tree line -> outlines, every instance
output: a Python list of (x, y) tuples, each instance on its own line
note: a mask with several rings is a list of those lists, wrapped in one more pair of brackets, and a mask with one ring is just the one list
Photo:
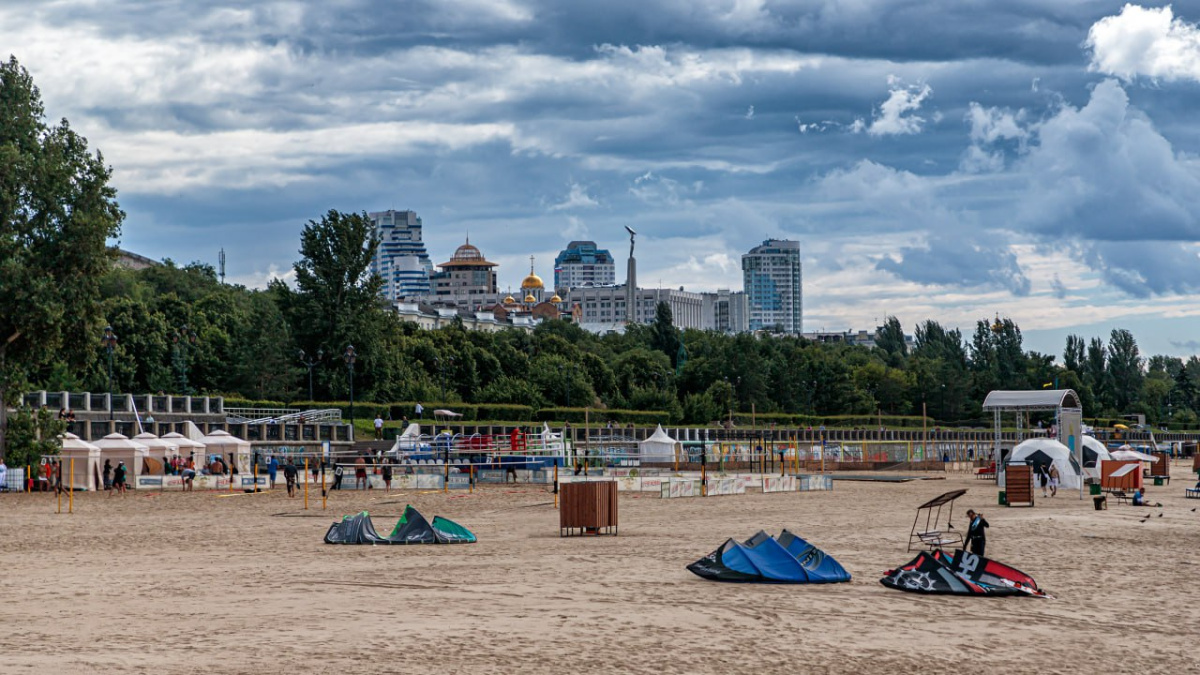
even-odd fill
[[(875, 336), (876, 347), (816, 343), (797, 336), (728, 334), (674, 328), (668, 306), (660, 305), (652, 325), (630, 325), (623, 334), (593, 335), (565, 320), (546, 321), (533, 330), (471, 331), (458, 322), (434, 331), (401, 320), (381, 299), (382, 281), (369, 272), (378, 244), (366, 214), (330, 211), (302, 226), (294, 286), (276, 280), (262, 290), (221, 283), (209, 264), (171, 262), (134, 271), (115, 266), (110, 240), (118, 236), (124, 215), (108, 182), (111, 170), (65, 122), (47, 125), (36, 86), (14, 58), (0, 65), (0, 237), (0, 436), (3, 449), (6, 411), (17, 393), (33, 389), (208, 394), (285, 402), (348, 399), (352, 385), (358, 401), (513, 404), (540, 407), (662, 410), (667, 422), (704, 423), (745, 415), (928, 415), (942, 425), (985, 424), (981, 401), (992, 389), (1074, 388), (1090, 418), (1142, 412), (1152, 422), (1194, 427), (1200, 403), (1200, 360), (1162, 356), (1142, 357), (1129, 330), (1113, 330), (1106, 340), (1070, 335), (1061, 358), (1024, 349), (1020, 329), (1010, 318), (980, 319), (970, 337), (930, 319), (915, 325), (910, 346), (899, 318), (888, 317)], [(107, 326), (116, 337), (111, 353), (101, 343)], [(346, 355), (354, 345), (353, 380)]]

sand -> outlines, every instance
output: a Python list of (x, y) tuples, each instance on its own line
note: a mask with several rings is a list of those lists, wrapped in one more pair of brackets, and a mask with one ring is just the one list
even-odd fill
[[(560, 673), (946, 673), (1195, 672), (1200, 666), (1200, 565), (1200, 501), (1183, 499), (1184, 481), (1150, 491), (1165, 509), (1112, 506), (1102, 513), (1070, 492), (1028, 508), (997, 507), (995, 485), (954, 475), (943, 480), (896, 484), (836, 482), (835, 491), (672, 500), (622, 493), (618, 537), (559, 538), (552, 496), (543, 486), (491, 487), (466, 493), (337, 493), (325, 513), (315, 497), (308, 512), (281, 492), (221, 497), (214, 493), (132, 493), (124, 499), (92, 494), (77, 497), (74, 515), (56, 515), (53, 495), (0, 495), (4, 597), (0, 605), (0, 672), (7, 673)], [(1056, 599), (924, 597), (890, 590), (877, 583), (882, 571), (912, 558), (905, 548), (916, 505), (957, 486), (970, 488), (955, 510), (980, 509), (991, 524), (988, 555), (1030, 573)], [(812, 587), (722, 584), (700, 580), (684, 568), (731, 536), (745, 538), (761, 528), (776, 532), (786, 526), (833, 554), (855, 576), (852, 583)], [(340, 547), (321, 543), (334, 517), (367, 508), (385, 533), (409, 501), (430, 517), (438, 513), (471, 528), (481, 541), (466, 546)]]

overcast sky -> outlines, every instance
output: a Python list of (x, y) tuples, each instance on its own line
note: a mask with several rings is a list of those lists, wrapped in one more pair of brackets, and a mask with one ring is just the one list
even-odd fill
[(334, 1), (8, 0), (0, 8), (0, 50), (14, 54), (36, 79), (51, 119), (66, 117), (111, 163), (126, 221), (120, 245), (149, 257), (212, 263), (225, 247), (230, 280), (254, 286), (290, 273), (302, 224), (328, 210), (414, 209), (422, 218), (433, 261), (444, 262), (466, 236), (499, 264), (500, 286), (518, 286), (533, 253), (541, 276), (551, 277), (553, 255), (572, 239), (591, 238), (614, 252), (624, 275), (625, 224), (638, 230), (639, 281), (702, 290), (741, 286), (740, 255), (766, 237), (799, 239), (804, 255), (805, 330), (872, 329), (886, 314), (898, 315), (907, 331), (927, 317), (972, 331), (975, 320), (999, 314), (1016, 319), (1032, 348), (1059, 355), (1067, 332), (1106, 336), (1114, 325), (1132, 329), (1146, 353), (1200, 354), (1200, 2), (1142, 6), (1095, 0), (693, 0), (574, 2), (527, 0)]

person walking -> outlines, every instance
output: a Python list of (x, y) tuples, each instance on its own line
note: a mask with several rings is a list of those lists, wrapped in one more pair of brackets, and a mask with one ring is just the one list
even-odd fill
[(102, 475), (103, 479), (103, 486), (105, 491), (111, 491), (113, 484), (113, 468), (111, 464), (111, 459), (106, 459), (105, 462)]
[(1049, 475), (1045, 466), (1043, 465), (1038, 465), (1037, 472), (1038, 478), (1043, 494), (1043, 498), (1048, 497), (1049, 479)]
[(381, 416), (377, 414), (376, 418), (374, 420), (375, 440), (383, 440), (383, 428), (384, 422)]
[(989, 526), (988, 522), (981, 515), (972, 510), (968, 510), (967, 515), (969, 519), (969, 524), (965, 542), (970, 552), (980, 556), (985, 556), (986, 540), (986, 530)]
[(284, 467), (284, 475), (288, 497), (291, 498), (295, 496), (298, 470), (290, 457)]
[(329, 489), (330, 491), (337, 490), (341, 490), (341, 486), (344, 470), (341, 464), (337, 464), (335, 463), (333, 472), (334, 478), (332, 485)]
[(1051, 464), (1049, 474), (1050, 496), (1052, 497), (1056, 496), (1060, 480), (1060, 474), (1056, 465)]
[(423, 414), (424, 408), (422, 404), (418, 402), (415, 406), (414, 410), (419, 419), (423, 419)]
[(275, 455), (271, 455), (269, 459), (267, 465), (270, 489), (274, 489), (276, 483), (279, 464)]
[[(113, 473), (113, 483), (117, 494), (126, 495), (126, 468), (123, 461), (119, 461), (119, 462)], [(110, 491), (110, 498), (113, 493)]]

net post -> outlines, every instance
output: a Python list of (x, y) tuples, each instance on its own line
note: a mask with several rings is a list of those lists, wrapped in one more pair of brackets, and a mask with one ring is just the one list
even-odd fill
[(322, 509), (325, 510), (326, 508), (327, 492), (326, 488), (324, 464), (324, 459), (321, 468), (321, 474), (322, 496)]
[(61, 498), (62, 494), (61, 485), (61, 463), (56, 472), (56, 476), (52, 479), (57, 495), (57, 513), (61, 515)]
[(558, 507), (559, 480), (558, 473), (558, 466), (557, 461), (554, 465), (554, 506), (556, 510)]
[(304, 510), (308, 510), (308, 485), (310, 478), (308, 458), (304, 457)]
[(69, 504), (68, 513), (73, 513), (73, 498), (74, 486), (73, 482), (74, 470), (74, 465), (75, 459), (71, 457), (69, 465), (69, 487), (68, 500)]

